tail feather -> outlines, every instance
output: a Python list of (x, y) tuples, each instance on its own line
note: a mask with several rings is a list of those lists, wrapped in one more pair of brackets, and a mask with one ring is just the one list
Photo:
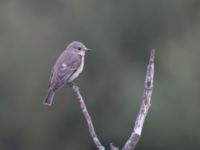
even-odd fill
[(50, 90), (49, 88), (48, 93), (43, 102), (44, 106), (45, 105), (51, 106), (52, 104), (55, 93), (51, 88)]

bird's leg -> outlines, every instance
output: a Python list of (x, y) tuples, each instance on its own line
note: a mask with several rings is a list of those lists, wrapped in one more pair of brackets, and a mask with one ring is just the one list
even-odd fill
[(75, 84), (74, 82), (67, 82), (66, 84), (72, 88), (76, 85)]
[(77, 86), (76, 85), (73, 81), (72, 82), (68, 82), (66, 83), (68, 86), (74, 90), (79, 90), (79, 87)]

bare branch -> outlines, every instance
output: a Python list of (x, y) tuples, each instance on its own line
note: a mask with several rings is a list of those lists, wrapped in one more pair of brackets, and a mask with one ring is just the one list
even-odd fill
[(145, 82), (144, 92), (142, 102), (138, 115), (136, 119), (134, 128), (129, 138), (122, 149), (123, 150), (133, 150), (138, 142), (140, 138), (144, 122), (149, 109), (151, 104), (151, 98), (153, 87), (154, 69), (155, 49), (154, 51), (154, 48), (151, 52), (151, 53), (148, 66), (147, 65), (147, 70)]
[[(151, 97), (153, 88), (154, 68), (155, 51), (154, 48), (151, 52), (151, 53), (148, 66), (147, 65), (147, 70), (145, 82), (144, 92), (141, 106), (137, 117), (135, 123), (133, 130), (129, 138), (126, 142), (122, 150), (133, 150), (138, 142), (140, 138), (144, 122), (147, 114), (150, 107)], [(89, 132), (98, 150), (105, 150), (105, 148), (101, 143), (96, 134), (91, 118), (89, 114), (83, 98), (82, 97), (78, 86), (76, 86), (73, 82), (68, 84), (70, 85), (70, 86), (74, 92), (80, 105), (81, 109), (88, 126)], [(110, 146), (111, 150), (119, 150), (119, 148), (110, 143)]]
[(89, 114), (83, 98), (82, 97), (78, 86), (77, 86), (73, 83), (71, 83), (70, 86), (74, 92), (80, 105), (82, 113), (83, 114), (88, 126), (89, 132), (98, 150), (105, 150), (104, 146), (103, 146), (98, 138), (94, 129), (94, 128), (91, 118)]

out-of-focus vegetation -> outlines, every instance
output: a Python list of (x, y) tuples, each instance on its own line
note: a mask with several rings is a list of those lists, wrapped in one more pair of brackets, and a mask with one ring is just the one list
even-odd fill
[(151, 108), (146, 121), (141, 139), (136, 150), (189, 150), (198, 150), (200, 146), (200, 78), (200, 66), (200, 0), (154, 0), (150, 1), (140, 0), (101, 0), (59, 0), (55, 1), (39, 0), (0, 0), (0, 150), (69, 150), (90, 150), (95, 149), (77, 102), (70, 88), (65, 87), (56, 94), (54, 103), (52, 107), (43, 106), (42, 101), (47, 91), (48, 80), (51, 68), (58, 56), (69, 42), (78, 39), (94, 50), (87, 55), (84, 71), (76, 81), (80, 87), (92, 117), (98, 135), (104, 145), (109, 146), (109, 141), (122, 147), (130, 133), (142, 98), (145, 73), (151, 47), (156, 49), (156, 66), (155, 81)]

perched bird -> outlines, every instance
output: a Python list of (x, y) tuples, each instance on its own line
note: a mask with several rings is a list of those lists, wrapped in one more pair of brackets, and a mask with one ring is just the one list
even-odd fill
[(56, 91), (57, 91), (65, 84), (70, 84), (76, 78), (77, 78), (82, 71), (84, 66), (84, 58), (86, 51), (90, 50), (82, 43), (77, 41), (72, 41), (61, 54), (58, 58), (55, 64), (52, 69), (49, 81), (48, 92), (48, 93), (43, 102), (46, 106), (47, 105), (51, 106), (53, 101), (53, 97), (54, 97)]

